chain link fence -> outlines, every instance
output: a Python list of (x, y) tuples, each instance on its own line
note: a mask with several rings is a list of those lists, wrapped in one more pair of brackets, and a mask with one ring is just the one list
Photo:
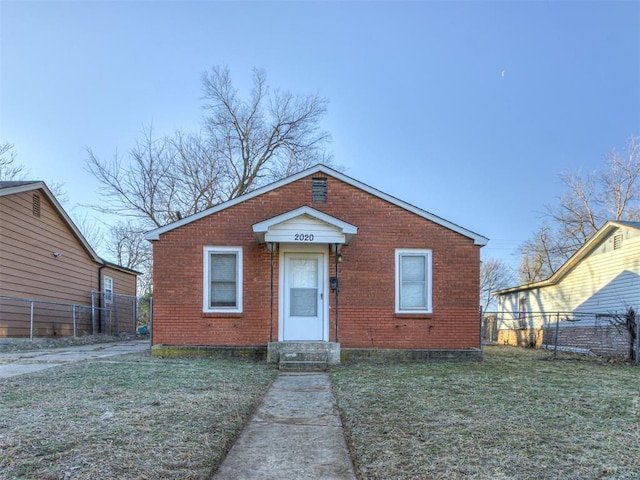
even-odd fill
[(485, 312), (482, 319), (482, 329), (483, 341), (487, 343), (544, 349), (552, 352), (554, 356), (560, 351), (609, 357), (619, 357), (635, 360), (637, 365), (640, 357), (640, 325), (635, 320), (635, 312), (631, 309), (624, 313), (617, 314), (597, 312), (516, 312), (512, 313), (496, 312)]
[(91, 305), (8, 297), (0, 297), (0, 338), (19, 338), (58, 337), (92, 335), (100, 333), (110, 335), (139, 335), (150, 334), (151, 328), (152, 296), (140, 297), (101, 292), (91, 292)]

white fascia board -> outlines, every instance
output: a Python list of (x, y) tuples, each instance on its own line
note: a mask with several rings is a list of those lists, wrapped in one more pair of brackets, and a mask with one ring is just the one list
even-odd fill
[(252, 227), (255, 236), (259, 243), (270, 242), (276, 242), (289, 241), (280, 234), (268, 231), (273, 227), (292, 221), (301, 217), (306, 216), (330, 226), (335, 229), (334, 233), (330, 234), (326, 232), (315, 239), (317, 244), (320, 240), (324, 243), (349, 243), (352, 238), (357, 234), (357, 227), (325, 213), (314, 209), (308, 206), (304, 206), (299, 208), (255, 224)]
[(225, 202), (162, 227), (150, 231), (145, 234), (145, 239), (150, 241), (159, 240), (160, 235), (203, 218), (223, 210), (257, 197), (272, 190), (296, 181), (322, 169), (315, 167), (310, 169), (303, 171), (278, 181), (257, 189), (251, 192), (231, 200)]
[(489, 240), (488, 238), (471, 231), (415, 206), (383, 192), (363, 183), (336, 171), (323, 167), (325, 173), (362, 190), (419, 216), (474, 240), (474, 244), (483, 246), (487, 244)]
[(50, 190), (44, 182), (40, 181), (30, 182), (22, 185), (0, 189), (0, 195), (3, 196), (27, 192), (32, 191), (41, 190), (53, 206), (56, 211), (60, 214), (64, 221), (92, 258), (98, 263), (103, 264), (106, 262), (99, 256), (91, 246)]
[(318, 165), (273, 183), (257, 189), (245, 195), (218, 205), (173, 223), (145, 233), (145, 238), (150, 241), (159, 240), (160, 235), (169, 231), (246, 201), (280, 187), (294, 182), (310, 175), (321, 173), (335, 178), (395, 205), (473, 240), (475, 245), (485, 246), (488, 242), (488, 238), (460, 226), (385, 193), (323, 165)]
[(552, 275), (547, 279), (530, 284), (527, 284), (494, 292), (491, 293), (497, 296), (536, 288), (540, 288), (556, 284), (570, 271), (592, 252), (596, 248), (600, 245), (603, 239), (616, 229), (622, 227), (637, 228), (639, 227), (630, 223), (612, 221), (608, 221), (581, 247)]
[(0, 188), (0, 196), (6, 196), (14, 194), (26, 192), (39, 189), (43, 189), (44, 190), (46, 186), (44, 182), (40, 181), (36, 181), (28, 182), (28, 181), (18, 185), (11, 187)]
[(271, 218), (253, 225), (253, 229), (254, 233), (266, 232), (270, 227), (293, 219), (303, 215), (307, 215), (337, 228), (348, 234), (357, 234), (357, 227), (318, 210), (312, 208), (308, 206), (304, 206)]

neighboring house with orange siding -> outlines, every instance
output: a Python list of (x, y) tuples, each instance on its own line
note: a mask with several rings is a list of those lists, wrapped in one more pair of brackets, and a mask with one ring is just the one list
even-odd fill
[(480, 248), (488, 242), (487, 238), (382, 192), (321, 164), (146, 234), (153, 245), (154, 269), (153, 350), (206, 348), (227, 351), (253, 352), (276, 361), (282, 347), (305, 349), (313, 343), (326, 347), (331, 355), (365, 356), (389, 354), (404, 358), (428, 358), (455, 355), (472, 358), (481, 354), (479, 298)]
[[(94, 311), (106, 308), (105, 304), (118, 294), (132, 296), (136, 295), (137, 272), (106, 261), (100, 258), (59, 203), (44, 182), (34, 181), (0, 182), (0, 337), (26, 336), (24, 308), (21, 301), (38, 301), (37, 305), (73, 304), (86, 308), (92, 308), (92, 292), (108, 292), (104, 295), (93, 296)], [(38, 336), (70, 334), (70, 328), (52, 321), (38, 325)], [(93, 329), (101, 330), (99, 314), (97, 324), (87, 326), (86, 317), (78, 333), (93, 333)]]

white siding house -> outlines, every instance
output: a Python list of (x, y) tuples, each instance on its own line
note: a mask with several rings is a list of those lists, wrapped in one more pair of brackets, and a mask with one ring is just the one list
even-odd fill
[(494, 292), (498, 299), (498, 316), (499, 340), (503, 343), (517, 343), (524, 337), (527, 343), (549, 344), (556, 340), (547, 338), (555, 328), (556, 321), (560, 318), (561, 340), (568, 346), (586, 348), (605, 354), (621, 348), (624, 352), (627, 340), (621, 332), (611, 326), (610, 317), (614, 315), (623, 315), (632, 307), (636, 312), (640, 304), (640, 222), (609, 221), (553, 275), (544, 281)]

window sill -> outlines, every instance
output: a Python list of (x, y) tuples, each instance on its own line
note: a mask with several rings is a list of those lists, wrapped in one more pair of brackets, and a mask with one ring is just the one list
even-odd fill
[(243, 317), (243, 313), (241, 312), (203, 312), (202, 314), (202, 318), (239, 318)]
[(404, 319), (432, 319), (433, 315), (433, 313), (395, 313), (395, 318)]

